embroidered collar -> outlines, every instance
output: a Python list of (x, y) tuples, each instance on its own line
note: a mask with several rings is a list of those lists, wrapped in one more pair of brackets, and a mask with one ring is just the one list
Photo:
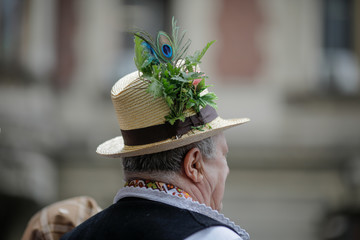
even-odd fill
[[(132, 186), (128, 185), (132, 182), (129, 182), (129, 184), (125, 184), (125, 187), (121, 188), (118, 192), (114, 198), (114, 203), (118, 202), (121, 199), (128, 197), (133, 197), (142, 198), (163, 203), (172, 206), (180, 208), (199, 213), (216, 220), (230, 227), (236, 231), (240, 235), (243, 240), (249, 240), (250, 238), (249, 234), (246, 231), (219, 212), (205, 205), (191, 199), (191, 197), (185, 198), (186, 197), (181, 197), (177, 194), (173, 195), (158, 188), (153, 189), (151, 184), (147, 188), (143, 182), (141, 185), (139, 181), (139, 186)], [(141, 188), (140, 186), (144, 184)]]
[(186, 192), (180, 188), (177, 187), (172, 184), (169, 184), (157, 181), (149, 180), (142, 180), (136, 179), (125, 183), (125, 187), (130, 187), (149, 188), (155, 190), (161, 191), (171, 195), (176, 196), (181, 198), (190, 199), (192, 200), (191, 196)]

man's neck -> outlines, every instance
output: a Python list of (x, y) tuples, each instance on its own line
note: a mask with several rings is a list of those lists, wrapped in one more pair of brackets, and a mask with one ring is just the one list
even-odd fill
[(138, 179), (145, 180), (152, 180), (160, 182), (172, 184), (177, 187), (180, 188), (189, 194), (194, 201), (198, 201), (199, 203), (203, 203), (206, 205), (210, 206), (210, 202), (206, 200), (206, 199), (203, 193), (196, 183), (192, 182), (191, 181), (191, 180), (185, 177), (181, 174), (164, 172), (140, 172), (142, 173), (136, 172), (137, 173), (129, 172), (125, 172), (125, 181), (129, 182), (129, 181)]
[(139, 179), (148, 180), (152, 180), (160, 182), (169, 183), (176, 185), (176, 173), (160, 172), (126, 172), (124, 173), (125, 177), (125, 181), (127, 182), (133, 180)]

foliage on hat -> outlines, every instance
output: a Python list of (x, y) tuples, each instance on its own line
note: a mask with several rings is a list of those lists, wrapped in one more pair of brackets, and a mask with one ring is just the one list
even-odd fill
[(216, 103), (214, 102), (217, 98), (215, 94), (211, 92), (204, 94), (203, 91), (209, 87), (205, 82), (206, 76), (203, 72), (197, 71), (197, 67), (201, 62), (202, 58), (208, 49), (215, 41), (211, 41), (204, 47), (202, 51), (196, 51), (193, 55), (185, 56), (190, 44), (190, 40), (184, 41), (185, 31), (179, 37), (179, 29), (173, 17), (172, 22), (172, 37), (161, 30), (157, 36), (156, 41), (147, 33), (143, 31), (134, 32), (135, 52), (135, 64), (138, 70), (142, 73), (141, 78), (149, 84), (147, 90), (153, 97), (163, 97), (170, 109), (169, 115), (164, 118), (172, 125), (178, 120), (185, 121), (185, 111), (192, 108), (198, 113), (201, 107), (208, 105), (216, 108)]

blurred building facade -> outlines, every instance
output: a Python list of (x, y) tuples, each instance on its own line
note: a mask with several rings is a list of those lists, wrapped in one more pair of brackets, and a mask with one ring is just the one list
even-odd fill
[(1, 0), (0, 8), (0, 195), (2, 219), (10, 219), (0, 226), (7, 224), (8, 239), (18, 239), (29, 217), (39, 208), (56, 200), (79, 195), (91, 195), (104, 207), (111, 204), (113, 196), (122, 185), (121, 166), (119, 159), (106, 159), (95, 155), (97, 144), (120, 134), (110, 98), (110, 88), (120, 77), (134, 70), (132, 36), (126, 31), (137, 26), (154, 34), (160, 29), (169, 30), (172, 15), (192, 40), (190, 52), (203, 47), (208, 42), (215, 39), (216, 43), (208, 51), (201, 66), (208, 76), (218, 97), (219, 114), (224, 117), (250, 117), (252, 122), (226, 133), (230, 150), (228, 159), (231, 170), (224, 199), (224, 214), (248, 230), (253, 239), (358, 239), (360, 192), (360, 85), (359, 61), (360, 57), (360, 0), (308, 0), (298, 1), (276, 0), (211, 0), (185, 1), (154, 0), (150, 1), (112, 0), (103, 1), (91, 0)]

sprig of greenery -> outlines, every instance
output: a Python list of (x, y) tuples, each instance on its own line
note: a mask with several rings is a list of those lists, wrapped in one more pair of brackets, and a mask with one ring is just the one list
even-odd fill
[(194, 55), (185, 57), (183, 64), (167, 63), (163, 63), (156, 60), (151, 53), (150, 50), (139, 37), (135, 36), (135, 56), (134, 58), (136, 66), (142, 74), (141, 78), (149, 83), (147, 90), (154, 98), (163, 97), (170, 109), (169, 115), (165, 116), (166, 121), (173, 125), (178, 120), (185, 121), (185, 111), (192, 108), (198, 113), (202, 107), (209, 105), (216, 108), (216, 104), (215, 101), (217, 98), (215, 94), (210, 92), (205, 94), (200, 94), (210, 86), (204, 84), (207, 77), (203, 72), (196, 71), (196, 67), (200, 64), (202, 58), (208, 49), (215, 41), (209, 42), (202, 51), (196, 51)]

